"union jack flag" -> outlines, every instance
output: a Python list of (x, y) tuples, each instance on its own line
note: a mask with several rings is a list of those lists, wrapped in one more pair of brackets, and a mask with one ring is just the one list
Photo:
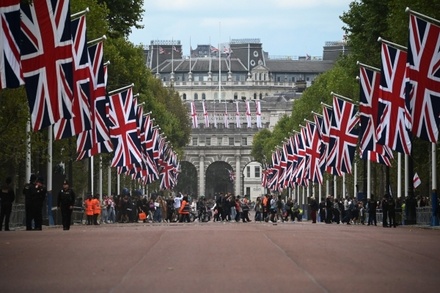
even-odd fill
[(54, 126), (54, 135), (55, 139), (60, 139), (70, 137), (78, 134), (84, 131), (91, 129), (91, 109), (90, 104), (91, 70), (87, 48), (86, 27), (86, 16), (84, 15), (71, 21), (71, 25), (73, 44), (74, 72), (74, 93), (72, 107), (72, 111), (73, 117), (70, 119), (61, 118)]
[(160, 189), (164, 190), (165, 189), (172, 190), (177, 183), (178, 167), (177, 157), (175, 153), (170, 149), (169, 148), (166, 154), (164, 154), (164, 158), (161, 164), (160, 179)]
[(302, 128), (300, 132), (295, 135), (295, 143), (297, 163), (293, 172), (292, 176), (297, 185), (305, 186), (308, 183), (303, 179), (305, 178), (306, 162), (306, 147), (307, 141), (306, 132), (304, 128)]
[(154, 160), (153, 155), (154, 157), (153, 151), (155, 147), (157, 138), (157, 132), (154, 131), (153, 127), (153, 122), (149, 114), (143, 117), (143, 125), (141, 129), (141, 133), (145, 133), (141, 137), (141, 141), (143, 149), (143, 155), (144, 153), (143, 159), (147, 173), (148, 178), (146, 183), (150, 183), (158, 179), (159, 179), (159, 173), (158, 168)]
[(261, 105), (260, 101), (256, 101), (256, 118), (257, 128), (262, 128), (261, 113)]
[(205, 102), (203, 100), (202, 104), (203, 110), (204, 119), (205, 127), (209, 127), (209, 118), (208, 113), (205, 106)]
[(353, 160), (358, 138), (358, 130), (356, 127), (359, 122), (359, 119), (356, 113), (354, 104), (346, 101), (334, 96), (333, 99), (333, 114), (331, 122), (329, 149), (327, 160), (327, 167), (330, 167), (331, 174), (340, 176), (344, 173), (351, 173), (352, 169), (352, 160)]
[(289, 187), (293, 187), (293, 181), (292, 177), (293, 171), (294, 170), (296, 166), (297, 160), (295, 152), (294, 139), (292, 135), (283, 146), (283, 149), (284, 155), (286, 159), (287, 164), (285, 174), (284, 184), (283, 188)]
[(229, 120), (228, 116), (227, 103), (225, 103), (224, 121), (224, 126), (225, 128), (229, 128)]
[(279, 175), (281, 170), (280, 163), (280, 152), (277, 148), (272, 154), (272, 164), (270, 177), (268, 183), (268, 188), (271, 190), (278, 190)]
[(0, 61), (0, 89), (7, 88), (16, 88), (24, 84), (23, 75), (20, 63), (20, 0), (5, 0), (0, 3)]
[(237, 128), (241, 128), (240, 114), (239, 109), (239, 103), (237, 100), (236, 105), (236, 126)]
[(73, 95), (73, 61), (72, 38), (70, 28), (70, 6), (68, 0), (61, 0), (57, 1), (36, 1), (31, 4), (21, 4), (21, 28), (22, 32), (21, 49), (21, 60), (26, 89), (31, 116), (33, 130), (37, 131), (53, 124), (62, 118), (71, 119), (71, 115)]
[(384, 145), (377, 144), (376, 130), (378, 122), (378, 102), (380, 87), (379, 89), (380, 77), (380, 72), (371, 69), (360, 65), (360, 103), (359, 107), (360, 119), (360, 157), (365, 160), (367, 159), (371, 161), (391, 166), (391, 160), (393, 156), (391, 149)]
[(78, 155), (77, 160), (93, 156), (100, 153), (108, 153), (113, 151), (113, 146), (110, 139), (109, 130), (109, 126), (110, 124), (107, 113), (108, 98), (106, 92), (108, 66), (103, 64), (103, 42), (99, 42), (87, 48), (90, 61), (90, 65), (92, 69), (92, 82), (93, 88), (91, 94), (91, 120), (92, 124), (90, 130), (79, 133), (77, 140), (77, 151)]
[(136, 110), (134, 106), (134, 101), (132, 91), (132, 87), (117, 94), (115, 94), (109, 97), (109, 101), (110, 137), (115, 148), (115, 153), (111, 165), (112, 167), (121, 166), (132, 166), (133, 164), (142, 162), (141, 145), (140, 146), (139, 132), (137, 126), (137, 121)]
[(192, 127), (194, 128), (198, 128), (198, 120), (197, 113), (196, 109), (195, 104), (194, 102), (191, 102), (191, 111), (192, 123)]
[(246, 114), (247, 128), (251, 128), (251, 116), (250, 105), (249, 101), (246, 101)]
[(432, 23), (426, 21), (414, 15), (410, 14), (409, 27), (409, 40), (407, 60), (407, 77), (409, 80), (409, 88), (407, 92), (407, 103), (410, 103), (412, 122), (412, 133), (421, 139), (436, 143), (438, 139), (438, 126), (440, 122), (440, 27)]
[(308, 138), (308, 143), (306, 146), (307, 168), (308, 179), (313, 182), (320, 184), (322, 184), (323, 180), (322, 170), (321, 170), (319, 165), (321, 157), (321, 139), (319, 131), (319, 127), (313, 123), (308, 122), (306, 125), (307, 136)]
[(411, 119), (409, 111), (405, 102), (405, 77), (407, 53), (399, 49), (392, 47), (385, 43), (382, 43), (381, 58), (382, 62), (381, 72), (380, 93), (378, 107), (378, 123), (376, 131), (379, 144), (388, 146), (390, 149), (407, 154), (411, 154), (411, 143), (410, 134), (408, 129), (411, 123)]
[[(326, 119), (324, 119), (324, 115), (323, 115), (315, 114), (314, 117), (315, 125), (317, 128), (321, 142), (320, 145), (320, 149), (319, 168), (322, 175), (325, 171), (326, 165), (327, 150), (328, 146), (329, 140), (329, 135), (328, 131), (331, 123), (331, 117), (332, 113), (333, 113), (331, 109), (324, 108), (323, 110), (323, 114), (325, 113)], [(324, 123), (324, 120), (327, 120), (328, 117), (328, 123)], [(328, 124), (326, 125), (323, 124)], [(325, 139), (324, 137), (325, 134)]]

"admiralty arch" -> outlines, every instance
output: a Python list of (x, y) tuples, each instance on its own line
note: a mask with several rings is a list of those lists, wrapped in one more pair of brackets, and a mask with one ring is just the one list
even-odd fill
[[(182, 100), (188, 107), (188, 114), (194, 123), (189, 144), (184, 149), (184, 157), (180, 158), (182, 169), (179, 182), (183, 179), (187, 185), (185, 192), (211, 197), (220, 192), (232, 192), (238, 195), (247, 195), (252, 200), (266, 192), (261, 185), (262, 165), (251, 157), (253, 137), (262, 128), (272, 129), (280, 118), (291, 113), (295, 99), (299, 98), (303, 90), (310, 85), (318, 75), (330, 69), (339, 55), (345, 51), (345, 44), (341, 42), (327, 42), (323, 48), (323, 56), (271, 56), (263, 50), (263, 46), (259, 39), (233, 39), (229, 42), (217, 45), (199, 45), (187, 56), (182, 53), (183, 46), (179, 40), (161, 41), (152, 41), (145, 51), (148, 67), (166, 87), (173, 87), (179, 94)], [(230, 181), (231, 173), (234, 179)]]

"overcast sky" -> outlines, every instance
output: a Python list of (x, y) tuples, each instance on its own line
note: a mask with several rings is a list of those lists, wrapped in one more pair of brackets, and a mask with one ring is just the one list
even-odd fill
[(342, 23), (338, 17), (348, 11), (351, 0), (225, 0), (217, 1), (195, 0), (144, 0), (145, 13), (143, 19), (143, 29), (133, 31), (129, 38), (134, 44), (149, 45), (151, 40), (180, 40), (183, 47), (183, 53), (188, 56), (190, 45), (193, 49), (199, 44), (211, 44), (217, 47), (217, 43), (225, 43), (231, 39), (252, 38), (258, 38), (263, 45), (263, 49), (273, 56), (304, 56), (308, 54), (312, 56), (322, 56), (323, 47), (326, 41), (340, 41), (343, 37)]

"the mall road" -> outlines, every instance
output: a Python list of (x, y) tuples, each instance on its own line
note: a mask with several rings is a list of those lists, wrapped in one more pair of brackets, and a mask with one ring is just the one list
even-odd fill
[(261, 292), (271, 293), (284, 292), (440, 292), (440, 230), (409, 226), (393, 228), (385, 228), (377, 226), (298, 223), (232, 223), (211, 222), (205, 223), (171, 224), (111, 224), (96, 226), (73, 225), (70, 231), (64, 231), (59, 227), (43, 227), (43, 231), (22, 231), (0, 232), (0, 292), (156, 292), (161, 293), (176, 292), (208, 293)]

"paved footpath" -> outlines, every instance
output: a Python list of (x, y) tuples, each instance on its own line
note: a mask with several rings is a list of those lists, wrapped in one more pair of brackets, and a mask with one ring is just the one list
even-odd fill
[(373, 226), (299, 223), (214, 223), (205, 223), (175, 224), (115, 224), (95, 226), (73, 225), (70, 231), (64, 231), (59, 227), (43, 227), (43, 231), (26, 231), (0, 232), (0, 292), (161, 292), (233, 293), (238, 292), (416, 292), (440, 292), (440, 230), (411, 227), (386, 228)]

